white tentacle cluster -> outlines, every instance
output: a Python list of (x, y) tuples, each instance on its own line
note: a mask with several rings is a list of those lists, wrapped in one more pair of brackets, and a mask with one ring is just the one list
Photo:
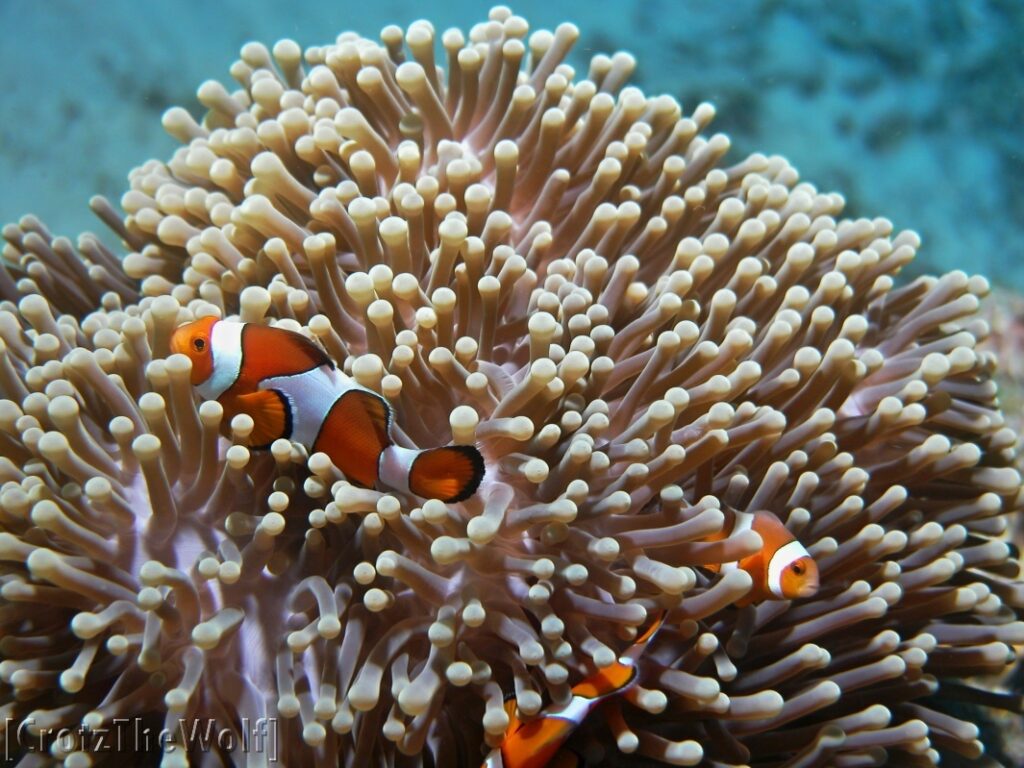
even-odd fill
[[(1003, 670), (1024, 637), (1024, 586), (1002, 535), (1021, 498), (1012, 433), (996, 406), (992, 355), (977, 348), (989, 329), (975, 314), (988, 282), (959, 272), (896, 283), (920, 242), (885, 219), (841, 219), (844, 200), (802, 181), (784, 158), (755, 155), (724, 165), (729, 139), (706, 132), (715, 110), (626, 87), (633, 57), (596, 55), (584, 74), (564, 63), (578, 32), (572, 24), (530, 34), (526, 21), (499, 7), (468, 33), (445, 31), (439, 63), (431, 24), (385, 28), (376, 42), (348, 32), (323, 47), (247, 44), (231, 69), (234, 91), (212, 80), (199, 87), (203, 118), (172, 108), (163, 125), (182, 145), (166, 163), (153, 159), (134, 171), (119, 207), (97, 197), (91, 205), (125, 246), (115, 254), (93, 236), (57, 238), (32, 216), (6, 227), (0, 290), (0, 715), (43, 729), (101, 728), (135, 715), (177, 732), (180, 718), (213, 718), (241, 738), (242, 723), (280, 717), (279, 758), (289, 765), (475, 766), (507, 727), (506, 696), (527, 718), (622, 652), (655, 612), (667, 611), (666, 623), (638, 663), (639, 685), (580, 728), (573, 743), (601, 765), (919, 765), (982, 752), (977, 726), (942, 711), (943, 698), (1019, 709), (1020, 703), (967, 679)], [(306, 332), (357, 380), (391, 402), (402, 447), (476, 442), (488, 460), (488, 476), (476, 497), (456, 506), (351, 486), (325, 456), (280, 440), (266, 453), (250, 451), (251, 418), (224, 423), (220, 405), (194, 398), (187, 358), (169, 354), (168, 338), (178, 323), (211, 314)], [(728, 510), (774, 511), (817, 559), (823, 586), (814, 599), (735, 608), (752, 584), (744, 570), (703, 570), (757, 552), (761, 537), (749, 530), (718, 539)], [(204, 755), (175, 736), (163, 765), (265, 764), (270, 756), (235, 745)], [(47, 741), (52, 756), (71, 768), (115, 761), (79, 738)]]

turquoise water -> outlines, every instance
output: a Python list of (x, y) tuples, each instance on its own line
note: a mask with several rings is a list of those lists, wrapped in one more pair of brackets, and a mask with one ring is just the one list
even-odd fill
[[(916, 271), (962, 268), (1024, 290), (1024, 133), (1020, 128), (1024, 113), (1024, 4), (1016, 0), (898, 0), (834, 3), (811, 0), (744, 0), (728, 3), (675, 1), (561, 3), (533, 1), (511, 4), (536, 29), (572, 19), (583, 31), (571, 62), (584, 72), (589, 56), (627, 49), (639, 60), (634, 83), (648, 92), (674, 94), (686, 107), (707, 99), (720, 108), (715, 127), (732, 137), (734, 160), (751, 151), (785, 154), (808, 181), (846, 195), (852, 216), (889, 216), (898, 227), (919, 230), (925, 242)], [(175, 145), (160, 127), (160, 114), (175, 103), (200, 113), (194, 90), (206, 78), (229, 82), (227, 70), (243, 43), (254, 38), (269, 44), (288, 36), (304, 46), (326, 42), (347, 28), (372, 37), (385, 25), (429, 18), (440, 32), (452, 25), (467, 29), (485, 17), (490, 2), (323, 2), (296, 4), (251, 0), (210, 3), (187, 0), (140, 3), (129, 0), (3, 0), (0, 4), (0, 73), (0, 222), (34, 211), (59, 233), (72, 235), (98, 227), (86, 205), (96, 192), (118, 199), (128, 170), (150, 157), (167, 158)]]

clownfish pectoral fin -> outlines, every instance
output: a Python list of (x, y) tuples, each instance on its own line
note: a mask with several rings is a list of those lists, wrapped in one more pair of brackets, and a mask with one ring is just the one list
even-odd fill
[(388, 406), (382, 398), (370, 392), (357, 389), (351, 389), (338, 398), (329, 411), (313, 444), (312, 450), (325, 452), (349, 480), (367, 488), (372, 488), (377, 479), (378, 463), (381, 453), (391, 442), (388, 435), (389, 417)]
[(408, 480), (409, 490), (418, 496), (429, 499), (439, 499), (447, 503), (460, 502), (470, 497), (477, 489), (485, 473), (484, 461), (480, 453), (473, 445), (454, 445), (439, 448), (424, 450), (413, 461)]
[(240, 412), (247, 414), (253, 419), (254, 429), (250, 436), (250, 442), (253, 447), (266, 447), (281, 437), (289, 437), (291, 432), (290, 410), (285, 396), (277, 390), (267, 389), (235, 397)]

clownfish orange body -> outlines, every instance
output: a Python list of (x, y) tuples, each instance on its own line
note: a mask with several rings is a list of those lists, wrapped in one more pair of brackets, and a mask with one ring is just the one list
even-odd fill
[(505, 704), (510, 720), (501, 744), (491, 752), (483, 763), (482, 768), (568, 768), (579, 764), (573, 752), (560, 751), (564, 744), (589, 713), (607, 699), (625, 692), (636, 683), (638, 660), (663, 623), (665, 614), (661, 614), (651, 625), (614, 663), (598, 670), (573, 687), (569, 701), (562, 705), (547, 708), (535, 718), (528, 721), (520, 721), (515, 713), (515, 700), (511, 699)]
[(303, 444), (310, 452), (324, 452), (352, 483), (369, 488), (378, 485), (448, 502), (464, 501), (476, 491), (485, 472), (483, 458), (474, 446), (461, 445), (423, 450), (406, 449), (393, 444), (389, 433), (393, 411), (382, 396), (361, 386), (346, 376), (316, 344), (298, 333), (258, 324), (224, 321), (209, 317), (180, 326), (170, 338), (171, 352), (187, 355), (192, 363), (191, 382), (203, 398), (220, 402), (228, 421), (237, 414), (248, 414), (255, 424), (250, 439), (254, 447), (266, 447), (281, 437)]
[(714, 572), (739, 569), (745, 571), (752, 577), (753, 585), (751, 591), (735, 605), (742, 607), (773, 599), (788, 600), (810, 597), (816, 593), (819, 586), (819, 573), (816, 563), (804, 547), (773, 513), (763, 510), (755, 513), (735, 511), (731, 530), (723, 530), (720, 538), (747, 530), (753, 530), (761, 536), (763, 544), (760, 550), (754, 554), (735, 562), (720, 564), (707, 564), (706, 568)]

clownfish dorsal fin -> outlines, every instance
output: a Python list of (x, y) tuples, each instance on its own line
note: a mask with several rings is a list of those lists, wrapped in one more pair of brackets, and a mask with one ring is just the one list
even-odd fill
[(253, 419), (254, 427), (249, 439), (253, 447), (267, 447), (277, 439), (289, 437), (291, 432), (290, 412), (286, 397), (278, 390), (267, 389), (235, 397), (239, 411), (248, 415)]
[(313, 341), (302, 334), (288, 329), (275, 327), (271, 329), (283, 335), (281, 339), (285, 339), (287, 344), (291, 345), (296, 349), (302, 350), (302, 354), (319, 366), (326, 366), (333, 369), (335, 365), (334, 361), (328, 356), (324, 350)]
[(282, 328), (261, 325), (257, 323), (244, 323), (241, 330), (242, 376), (252, 386), (257, 386), (264, 378), (292, 375), (323, 366), (333, 369), (335, 365), (328, 355), (313, 341), (299, 333)]
[(573, 695), (589, 699), (595, 704), (599, 701), (622, 690), (634, 682), (637, 672), (634, 663), (623, 663), (617, 659), (610, 665), (599, 669), (572, 688)]

